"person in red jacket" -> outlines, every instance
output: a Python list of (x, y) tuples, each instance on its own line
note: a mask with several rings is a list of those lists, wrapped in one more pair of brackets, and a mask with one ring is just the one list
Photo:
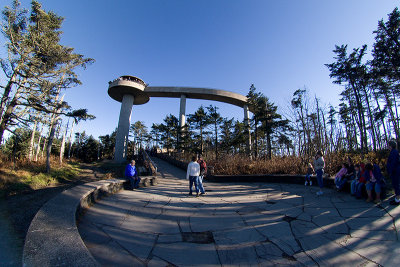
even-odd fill
[(201, 193), (199, 194), (204, 196), (205, 192), (203, 185), (203, 179), (204, 177), (207, 173), (207, 167), (206, 163), (201, 155), (199, 158), (198, 162), (200, 166), (200, 175), (198, 179), (198, 186)]

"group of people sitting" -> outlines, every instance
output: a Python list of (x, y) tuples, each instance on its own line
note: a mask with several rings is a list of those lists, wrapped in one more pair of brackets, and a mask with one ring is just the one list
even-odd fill
[(374, 202), (378, 204), (381, 202), (381, 193), (382, 189), (386, 184), (380, 168), (378, 164), (374, 163), (369, 163), (365, 164), (363, 163), (352, 165), (350, 157), (348, 160), (349, 163), (343, 163), (341, 168), (335, 177), (335, 184), (337, 191), (342, 190), (346, 183), (350, 181), (350, 187), (351, 195), (361, 198), (363, 191), (365, 187), (368, 197), (366, 201), (369, 202), (373, 201), (373, 197), (372, 192), (375, 191), (375, 198)]
[[(349, 181), (351, 194), (358, 198), (361, 198), (365, 189), (368, 196), (366, 200), (368, 203), (373, 201), (378, 204), (381, 202), (381, 196), (382, 190), (386, 185), (385, 179), (379, 166), (376, 162), (362, 163), (353, 165), (351, 158), (349, 156), (347, 163), (343, 163), (340, 169), (335, 176), (334, 182), (337, 190), (338, 191), (342, 190)], [(395, 195), (393, 199), (390, 202), (391, 205), (400, 205), (400, 156), (397, 147), (397, 142), (393, 140), (388, 143), (388, 148), (391, 150), (386, 164), (387, 173), (391, 180)], [(322, 176), (325, 163), (321, 150), (315, 155), (314, 164), (309, 163), (305, 179), (305, 185), (312, 185), (311, 176), (315, 171), (320, 191), (316, 195), (322, 195), (323, 181)], [(375, 199), (373, 199), (373, 191), (375, 194)]]

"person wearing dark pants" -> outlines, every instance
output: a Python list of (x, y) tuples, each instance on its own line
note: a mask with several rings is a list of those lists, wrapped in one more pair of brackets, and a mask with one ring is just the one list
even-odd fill
[(132, 190), (139, 188), (140, 178), (138, 175), (135, 165), (135, 160), (132, 160), (130, 164), (127, 165), (125, 171), (125, 175), (129, 180), (131, 184)]
[(195, 161), (197, 161), (197, 157), (193, 155), (192, 160), (188, 165), (187, 170), (186, 180), (187, 178), (189, 181), (189, 195), (192, 195), (193, 192), (192, 189), (194, 183), (196, 194), (197, 197), (199, 195), (198, 178), (200, 174), (200, 165)]
[(322, 189), (324, 185), (323, 182), (323, 176), (325, 164), (322, 151), (318, 151), (315, 157), (314, 162), (314, 169), (316, 173), (317, 177), (317, 181), (320, 188), (320, 189), (317, 193), (318, 196), (322, 195), (323, 193)]
[(393, 187), (395, 192), (395, 196), (393, 200), (389, 203), (392, 205), (400, 205), (400, 170), (399, 157), (399, 153), (397, 149), (396, 150), (397, 145), (395, 141), (394, 142), (393, 140), (389, 142), (389, 146), (390, 152), (387, 162), (387, 171), (391, 178)]
[(202, 157), (203, 156), (199, 156), (199, 158), (198, 162), (200, 166), (200, 175), (198, 177), (198, 186), (200, 193), (200, 195), (205, 195), (205, 191), (203, 185), (203, 181), (204, 177), (207, 173), (207, 167), (206, 163)]

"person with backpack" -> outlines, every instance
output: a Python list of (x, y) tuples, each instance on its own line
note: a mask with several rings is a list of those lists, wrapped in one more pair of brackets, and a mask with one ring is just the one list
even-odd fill
[(207, 173), (207, 167), (206, 163), (201, 155), (199, 158), (198, 162), (200, 166), (200, 175), (198, 179), (198, 186), (201, 193), (199, 194), (204, 196), (205, 192), (203, 185), (203, 181), (204, 177)]
[(387, 162), (387, 171), (391, 178), (393, 187), (395, 192), (395, 196), (393, 200), (389, 203), (392, 205), (400, 205), (400, 172), (399, 153), (397, 149), (396, 150), (397, 146), (396, 141), (392, 140), (393, 141), (390, 141), (388, 145), (389, 145), (390, 153)]

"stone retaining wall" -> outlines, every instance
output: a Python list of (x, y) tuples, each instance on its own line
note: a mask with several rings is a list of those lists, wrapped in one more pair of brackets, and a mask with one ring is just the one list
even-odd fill
[[(35, 216), (30, 225), (25, 241), (23, 252), (23, 266), (98, 266), (98, 264), (89, 252), (81, 238), (77, 228), (76, 221), (81, 213), (100, 198), (117, 192), (125, 187), (129, 187), (128, 182), (124, 179), (109, 179), (80, 185), (64, 191), (46, 203), (42, 207)], [(140, 187), (153, 185), (157, 184), (156, 177), (142, 177)]]

